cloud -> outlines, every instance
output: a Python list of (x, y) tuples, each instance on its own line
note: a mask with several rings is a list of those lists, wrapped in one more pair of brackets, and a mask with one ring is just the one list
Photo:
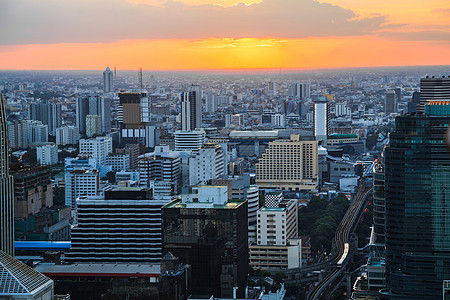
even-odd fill
[(380, 32), (379, 35), (383, 37), (386, 37), (390, 39), (401, 41), (443, 41), (450, 42), (450, 31), (440, 30), (418, 30), (416, 31), (388, 31)]
[(76, 42), (74, 43), (111, 42), (126, 39), (194, 39), (211, 37), (220, 38), (264, 38), (268, 37), (285, 38), (294, 38), (367, 35), (375, 32), (387, 21), (385, 16), (377, 15), (361, 18), (352, 11), (338, 6), (311, 0), (264, 0), (260, 3), (249, 5), (242, 3), (228, 7), (213, 5), (189, 5), (172, 0), (158, 1), (161, 5), (138, 4), (123, 0), (2, 0), (0, 12), (0, 44), (36, 44)]

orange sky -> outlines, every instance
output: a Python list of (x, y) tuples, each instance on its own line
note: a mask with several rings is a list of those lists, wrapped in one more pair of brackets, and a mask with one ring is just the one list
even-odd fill
[[(74, 43), (66, 40), (39, 43), (25, 35), (20, 43), (11, 42), (0, 45), (0, 69), (103, 69), (107, 66), (115, 66), (119, 69), (135, 69), (139, 66), (151, 70), (265, 68), (321, 68), (416, 65), (450, 65), (450, 1), (432, 0), (378, 0), (330, 0), (326, 2), (340, 7), (343, 14), (350, 9), (355, 15), (354, 20), (382, 16), (386, 19), (375, 26), (369, 25), (366, 32), (352, 31), (353, 23), (337, 24), (337, 27), (349, 27), (348, 31), (336, 33), (329, 29), (315, 28), (315, 31), (305, 31), (308, 36), (295, 38), (295, 32), (287, 34), (281, 28), (279, 36), (273, 29), (269, 37), (264, 38), (264, 29), (250, 31), (259, 37), (247, 36), (230, 37), (218, 36), (201, 36), (184, 39), (171, 32), (168, 38), (158, 37), (146, 39), (139, 37), (127, 39), (120, 36), (111, 40), (98, 42), (82, 41), (74, 34)], [(195, 10), (201, 4), (210, 4), (233, 5), (237, 1), (201, 0), (183, 0), (189, 9)], [(165, 6), (164, 0), (128, 0), (134, 5), (147, 5)], [(253, 0), (245, 2), (249, 4), (262, 2)], [(211, 24), (220, 30), (222, 25)]]

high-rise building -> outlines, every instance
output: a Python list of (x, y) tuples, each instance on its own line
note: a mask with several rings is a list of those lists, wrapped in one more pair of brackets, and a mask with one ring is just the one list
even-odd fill
[(118, 119), (121, 125), (121, 135), (123, 143), (136, 143), (146, 145), (146, 123), (150, 121), (151, 115), (151, 99), (146, 92), (132, 90), (127, 92), (119, 93)]
[(29, 116), (30, 120), (36, 120), (41, 121), (44, 125), (48, 125), (48, 130), (51, 135), (54, 135), (57, 128), (61, 127), (62, 123), (61, 103), (48, 103), (48, 100), (43, 103), (33, 103), (29, 105)]
[(208, 143), (198, 149), (193, 151), (192, 155), (189, 159), (189, 185), (202, 185), (207, 184), (210, 180), (218, 178), (224, 174), (225, 170), (224, 152), (220, 146), (215, 144)]
[(205, 112), (208, 113), (215, 113), (217, 109), (217, 95), (213, 93), (209, 92), (211, 93), (207, 93), (205, 97)]
[(265, 195), (265, 206), (259, 209), (257, 213), (257, 242), (249, 246), (250, 254), (250, 265), (254, 268), (270, 271), (275, 271), (281, 269), (288, 269), (301, 267), (302, 256), (301, 253), (301, 242), (298, 238), (297, 200), (283, 200), (281, 192), (270, 193)]
[(80, 156), (76, 158), (65, 158), (65, 205), (69, 206), (74, 210), (76, 207), (76, 198), (84, 196), (96, 196), (99, 191), (99, 186), (100, 178), (98, 170), (96, 168), (97, 163), (94, 158), (84, 156)]
[(11, 149), (12, 148), (26, 148), (30, 146), (29, 135), (28, 133), (29, 129), (29, 120), (18, 119), (15, 119), (8, 121), (8, 136)]
[(163, 221), (163, 253), (170, 252), (185, 263), (191, 265), (193, 281), (191, 286), (193, 294), (204, 295), (213, 295), (217, 297), (229, 298), (233, 297), (233, 287), (237, 287), (237, 297), (244, 297), (247, 280), (248, 265), (247, 216), (247, 201), (239, 200), (228, 200), (228, 186), (206, 186), (202, 187), (191, 187), (187, 193), (182, 195), (180, 200), (176, 200), (162, 207)]
[(175, 151), (193, 151), (199, 148), (201, 148), (205, 141), (205, 133), (202, 129), (197, 131), (177, 131), (174, 133), (175, 139)]
[(97, 137), (90, 139), (81, 139), (79, 142), (79, 153), (83, 155), (89, 155), (93, 157), (96, 161), (98, 167), (106, 165), (106, 159), (109, 154), (113, 152), (112, 141), (112, 137)]
[(329, 102), (326, 98), (322, 97), (314, 102), (314, 135), (316, 139), (326, 143), (328, 135), (330, 134), (330, 108)]
[(96, 115), (101, 116), (101, 127), (102, 133), (108, 133), (111, 129), (111, 99), (104, 98), (98, 95), (90, 95), (83, 97), (78, 97), (76, 101), (76, 124), (81, 134), (86, 134), (86, 124), (88, 115)]
[(139, 157), (139, 163), (140, 185), (149, 188), (154, 188), (155, 183), (164, 182), (170, 187), (168, 191), (170, 195), (177, 195), (181, 193), (182, 183), (182, 168), (181, 170), (182, 160), (175, 151), (170, 151), (168, 146), (156, 146), (154, 153), (147, 153)]
[(424, 109), (425, 115), (419, 114), (398, 116), (395, 120), (395, 131), (390, 134), (390, 142), (385, 151), (385, 195), (386, 217), (385, 237), (386, 243), (386, 271), (387, 289), (384, 293), (392, 300), (397, 296), (402, 299), (431, 299), (442, 297), (442, 286), (443, 280), (450, 278), (450, 156), (445, 144), (445, 135), (450, 123), (450, 100), (435, 100), (426, 102)]
[(434, 100), (446, 100), (450, 99), (450, 76), (444, 77), (446, 76), (427, 76), (420, 79), (420, 104), (417, 111), (423, 113), (425, 104), (429, 101)]
[(290, 84), (288, 88), (288, 96), (292, 98), (296, 98), (300, 100), (305, 100), (309, 98), (310, 98), (310, 84), (308, 83), (303, 83), (295, 82), (291, 84)]
[(105, 71), (103, 73), (103, 89), (105, 93), (114, 92), (114, 83), (113, 79), (114, 75), (112, 71), (111, 71), (109, 67), (107, 67)]
[(82, 197), (77, 200), (77, 207), (78, 223), (72, 230), (72, 249), (65, 260), (78, 263), (115, 263), (122, 264), (145, 263), (160, 263), (162, 256), (162, 239), (161, 230), (162, 217), (161, 208), (170, 201), (152, 200), (151, 190), (136, 187), (120, 188), (105, 191), (105, 197)]
[(250, 176), (235, 176), (231, 177), (223, 176), (222, 178), (213, 180), (213, 185), (224, 185), (228, 186), (228, 193), (229, 199), (247, 200), (248, 204), (248, 244), (256, 244), (257, 222), (257, 212), (259, 208), (259, 187), (256, 185), (250, 185)]
[(268, 146), (256, 165), (256, 184), (262, 188), (276, 188), (296, 191), (303, 190), (313, 190), (317, 188), (318, 180), (318, 141), (313, 141), (309, 140), (301, 141), (299, 135), (292, 134), (289, 140), (278, 140), (270, 142)]
[(131, 170), (135, 170), (138, 166), (138, 158), (140, 153), (140, 149), (138, 144), (126, 144), (124, 147), (116, 149), (116, 153), (128, 154), (130, 158), (130, 168)]
[(14, 255), (14, 195), (13, 178), (9, 173), (9, 160), (7, 123), (5, 107), (6, 103), (2, 93), (0, 92), (0, 192), (0, 251), (3, 251), (10, 255)]
[(397, 112), (397, 96), (395, 90), (387, 90), (385, 96), (385, 112), (386, 114), (395, 113)]
[(80, 136), (78, 128), (75, 126), (64, 126), (66, 127), (57, 128), (56, 131), (56, 145), (61, 145), (76, 144), (79, 142)]
[(38, 164), (46, 165), (50, 165), (57, 164), (58, 162), (58, 149), (56, 145), (54, 144), (50, 144), (52, 145), (48, 145), (37, 147), (36, 151), (37, 161)]
[(130, 155), (127, 153), (110, 153), (106, 158), (106, 165), (111, 167), (114, 172), (131, 170), (130, 169)]
[(86, 136), (88, 137), (92, 137), (95, 135), (101, 135), (102, 133), (102, 123), (101, 116), (97, 115), (87, 115), (86, 118)]
[(202, 99), (201, 90), (200, 86), (196, 85), (192, 85), (187, 92), (183, 92), (180, 94), (181, 110), (181, 119), (182, 131), (191, 131), (202, 128)]

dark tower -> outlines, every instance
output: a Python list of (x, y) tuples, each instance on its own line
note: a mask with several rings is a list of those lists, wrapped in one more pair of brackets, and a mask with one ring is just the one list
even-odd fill
[(386, 246), (386, 262), (387, 296), (391, 299), (397, 299), (396, 296), (402, 299), (433, 299), (442, 297), (442, 283), (444, 279), (450, 278), (450, 154), (445, 144), (445, 134), (450, 122), (450, 100), (445, 101), (427, 101), (424, 111), (426, 115), (406, 115), (397, 117), (395, 121), (395, 131), (390, 136), (390, 145), (386, 148), (385, 157), (385, 188), (386, 222), (385, 232)]
[(0, 250), (1, 250), (13, 256), (14, 254), (14, 199), (13, 178), (9, 173), (9, 163), (7, 123), (5, 108), (6, 104), (1, 91), (0, 94)]

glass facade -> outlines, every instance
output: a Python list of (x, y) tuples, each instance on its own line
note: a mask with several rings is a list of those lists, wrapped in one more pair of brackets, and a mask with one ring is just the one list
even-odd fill
[(450, 154), (445, 145), (445, 134), (450, 122), (450, 114), (444, 113), (449, 111), (448, 104), (436, 103), (442, 107), (425, 108), (425, 112), (429, 116), (421, 115), (411, 116), (407, 115), (397, 117), (395, 121), (395, 132), (390, 135), (390, 145), (386, 148), (385, 165), (386, 227), (386, 244), (387, 286), (392, 299), (396, 294), (399, 298), (428, 299), (442, 295), (442, 280), (450, 278)]
[(170, 252), (177, 257), (184, 263), (191, 265), (193, 282), (191, 287), (194, 295), (214, 295), (214, 297), (233, 297), (233, 287), (238, 287), (237, 296), (243, 298), (247, 282), (248, 262), (248, 245), (247, 241), (248, 231), (248, 224), (247, 220), (248, 214), (247, 201), (232, 201), (224, 206), (216, 205), (210, 208), (194, 207), (187, 207), (177, 200), (163, 207), (163, 254)]

